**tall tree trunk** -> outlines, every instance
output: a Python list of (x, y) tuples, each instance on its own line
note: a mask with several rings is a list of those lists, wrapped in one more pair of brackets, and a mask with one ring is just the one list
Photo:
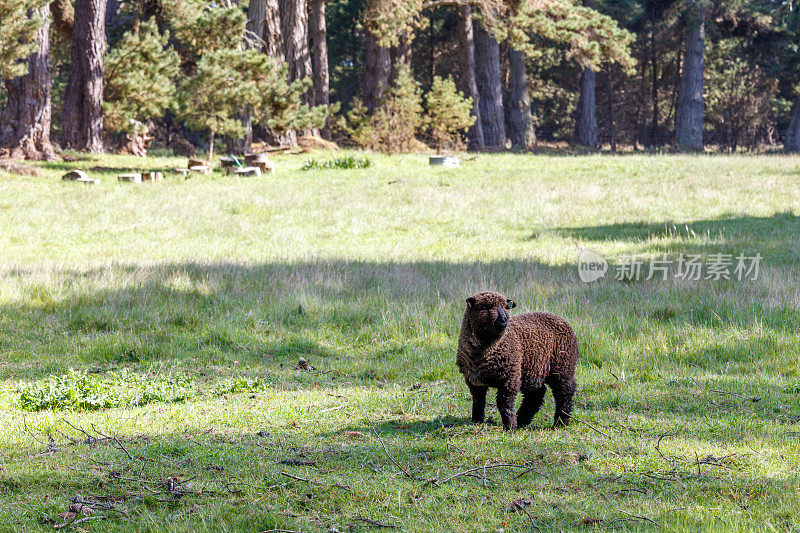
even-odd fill
[(608, 113), (608, 127), (610, 147), (613, 152), (617, 152), (616, 125), (616, 116), (614, 104), (615, 91), (611, 82), (611, 77), (607, 69), (603, 75), (604, 83), (608, 100), (608, 105), (607, 109)]
[(658, 71), (658, 51), (656, 45), (656, 25), (654, 20), (651, 20), (650, 44), (651, 54), (651, 111), (652, 113), (649, 140), (650, 146), (654, 147), (660, 145), (659, 132), (659, 113), (658, 90), (659, 90), (658, 81), (660, 78)]
[(325, 4), (325, 0), (311, 0), (311, 18), (313, 53), (313, 62), (315, 105), (329, 105), (329, 75), (326, 20), (325, 13), (326, 8)]
[(479, 99), (485, 146), (491, 148), (504, 148), (506, 140), (503, 100), (503, 87), (500, 66), (500, 54), (498, 41), (477, 21), (473, 21), (473, 30), (474, 38), (476, 83), (480, 97)]
[(281, 18), (279, 0), (256, 0), (256, 2), (263, 2), (264, 6), (264, 21), (261, 36), (264, 43), (263, 49), (264, 53), (281, 61), (285, 61)]
[(10, 149), (11, 158), (55, 160), (55, 154), (50, 141), (51, 109), (51, 92), (52, 80), (49, 61), (50, 57), (49, 30), (51, 17), (47, 6), (29, 10), (28, 15), (40, 17), (44, 20), (37, 35), (37, 49), (27, 58), (28, 73), (20, 77), (5, 81), (7, 100), (0, 115), (0, 147)]
[(591, 68), (587, 67), (583, 69), (580, 81), (580, 94), (577, 108), (575, 134), (575, 141), (580, 145), (592, 148), (597, 148), (598, 144), (598, 125), (596, 111), (596, 74)]
[[(311, 0), (311, 32), (313, 48), (313, 71), (314, 103), (318, 106), (322, 105), (326, 106), (330, 104), (329, 73), (327, 39), (326, 8), (325, 0)], [(329, 122), (327, 121), (321, 132), (322, 137), (330, 140), (331, 134)]]
[(462, 6), (459, 10), (458, 28), (460, 61), (460, 73), (461, 89), (466, 96), (472, 98), (473, 103), (472, 114), (477, 120), (468, 132), (469, 150), (480, 150), (484, 148), (484, 136), (480, 110), (480, 98), (477, 87), (475, 69), (475, 54), (473, 28), (471, 12), (471, 6)]
[(391, 75), (391, 62), (390, 49), (382, 46), (378, 43), (378, 39), (368, 30), (366, 31), (365, 54), (364, 89), (363, 99), (365, 107), (371, 112), (380, 102), (383, 96), (384, 92), (388, 87)]
[(249, 6), (247, 10), (247, 23), (246, 27), (248, 34), (245, 39), (251, 47), (264, 52), (264, 31), (266, 22), (267, 10), (267, 0), (250, 0)]
[(785, 153), (800, 153), (800, 97), (795, 102), (793, 114), (785, 136), (784, 149)]
[[(262, 44), (262, 51), (280, 62), (285, 62), (284, 41), (282, 32), (281, 7), (279, 0), (251, 0), (250, 9), (256, 10), (251, 14), (247, 14), (250, 21), (248, 27), (252, 27), (252, 31), (260, 37)], [(272, 145), (287, 147), (296, 145), (296, 132), (290, 131), (279, 133), (266, 127), (263, 132), (265, 140)]]
[(508, 49), (509, 67), (508, 91), (506, 95), (504, 111), (506, 122), (507, 134), (515, 148), (530, 148), (534, 146), (536, 138), (531, 115), (531, 103), (526, 70), (526, 58), (523, 52), (517, 50), (509, 43)]
[[(596, 108), (596, 74), (594, 70), (587, 67), (583, 69), (580, 80), (580, 90), (576, 113), (576, 120), (574, 136), (574, 141), (580, 145), (592, 148), (597, 148), (598, 142), (598, 126)], [(583, 0), (584, 7), (594, 8), (595, 4), (594, 0)], [(611, 99), (610, 93), (608, 98)]]
[[(311, 57), (309, 49), (307, 0), (280, 0), (280, 19), (284, 45), (283, 50), (289, 70), (289, 79), (293, 81), (312, 76), (312, 68)], [(312, 104), (314, 99), (310, 89), (303, 99), (305, 104)]]
[[(245, 41), (245, 46), (262, 52), (264, 48), (264, 31), (266, 22), (267, 10), (267, 0), (251, 0), (247, 9), (247, 19)], [(253, 139), (253, 127), (250, 110), (245, 110), (242, 114), (242, 121), (245, 131), (243, 137), (236, 142), (236, 148), (238, 152), (246, 154), (250, 152)]]
[(698, 151), (703, 150), (703, 69), (705, 42), (705, 11), (698, 0), (686, 0), (687, 15), (689, 19), (687, 23), (687, 36), (676, 117), (676, 143), (680, 149)]
[(106, 47), (105, 24), (105, 14), (106, 0), (75, 0), (75, 16), (72, 34), (72, 49), (68, 80), (65, 95), (62, 119), (65, 141), (68, 148), (95, 153), (103, 152), (102, 131), (103, 57)]
[[(284, 52), (289, 70), (289, 77), (290, 81), (313, 77), (311, 52), (309, 46), (308, 9), (307, 0), (279, 0), (280, 9), (281, 27), (283, 35)], [(302, 102), (307, 105), (314, 105), (313, 84), (303, 96)], [(302, 132), (307, 135), (319, 135), (317, 128), (310, 130)]]

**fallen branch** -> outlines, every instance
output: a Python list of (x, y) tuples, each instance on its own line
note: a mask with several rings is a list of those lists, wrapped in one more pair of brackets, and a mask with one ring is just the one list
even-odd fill
[(391, 524), (386, 524), (360, 516), (357, 516), (355, 519), (366, 523), (379, 528), (397, 528), (398, 526)]
[(617, 511), (621, 513), (632, 517), (640, 520), (649, 522), (659, 527), (659, 529), (663, 527), (657, 522), (647, 517), (633, 514), (628, 512), (617, 509)]
[(438, 486), (444, 484), (457, 477), (471, 474), (475, 472), (484, 471), (488, 469), (503, 468), (520, 468), (525, 469), (528, 471), (536, 471), (528, 465), (508, 464), (497, 464), (495, 465), (491, 465), (468, 469), (451, 475), (441, 480), (432, 480), (432, 482)]

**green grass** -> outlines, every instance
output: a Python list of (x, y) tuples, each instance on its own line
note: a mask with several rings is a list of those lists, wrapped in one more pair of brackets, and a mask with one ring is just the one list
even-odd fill
[[(0, 177), (0, 531), (54, 530), (75, 498), (94, 502), (95, 513), (70, 528), (91, 531), (369, 531), (377, 529), (363, 518), (411, 531), (560, 531), (604, 529), (670, 531), (794, 531), (800, 525), (800, 159), (775, 156), (554, 156), (482, 155), (458, 169), (430, 168), (424, 156), (375, 157), (372, 169), (301, 171), (305, 156), (277, 156), (278, 174), (236, 179), (218, 174), (139, 185), (116, 183), (116, 168), (168, 169), (186, 162), (167, 158), (100, 157), (75, 163), (42, 163), (46, 177)], [(580, 354), (574, 425), (551, 431), (551, 396), (529, 429), (504, 433), (497, 423), (469, 425), (469, 394), (453, 362), (465, 297), (481, 289), (501, 290), (519, 303), (515, 311), (546, 310), (566, 316), (578, 333)], [(576, 262), (581, 247), (592, 248), (617, 265), (635, 254), (763, 254), (757, 281), (578, 281)], [(101, 180), (95, 187), (59, 181), (72, 164)], [(26, 409), (23, 393), (33, 390), (48, 410)], [(71, 408), (90, 396), (110, 408)], [(530, 500), (524, 512), (510, 510), (518, 499)], [(298, 357), (307, 358), (315, 370), (298, 369)]]

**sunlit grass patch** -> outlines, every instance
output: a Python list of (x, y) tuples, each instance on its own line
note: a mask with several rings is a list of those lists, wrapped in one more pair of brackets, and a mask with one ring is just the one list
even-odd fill
[[(426, 157), (369, 155), (375, 164), (354, 174), (331, 169), (301, 172), (305, 156), (276, 156), (277, 173), (242, 181), (218, 173), (138, 187), (116, 183), (116, 169), (183, 166), (181, 159), (96, 156), (72, 163), (42, 163), (46, 178), (0, 177), (0, 496), (0, 531), (54, 530), (79, 497), (95, 510), (92, 519), (74, 525), (92, 531), (347, 531), (383, 529), (370, 521), (410, 531), (648, 530), (789, 531), (800, 528), (800, 380), (799, 306), (800, 190), (796, 186), (796, 161), (782, 157), (597, 156), (579, 157), (480, 154), (457, 169), (430, 168)], [(527, 430), (503, 433), (495, 405), (488, 405), (489, 424), (469, 425), (470, 397), (453, 360), (465, 297), (483, 288), (500, 290), (518, 302), (517, 312), (546, 309), (570, 320), (580, 341), (574, 426), (551, 431), (552, 396)], [(763, 267), (757, 280), (580, 281), (575, 261), (580, 249), (591, 248), (616, 266), (635, 256), (761, 252)], [(59, 180), (71, 166), (89, 171), (101, 183), (83, 188)], [(37, 410), (21, 409), (24, 390)]]

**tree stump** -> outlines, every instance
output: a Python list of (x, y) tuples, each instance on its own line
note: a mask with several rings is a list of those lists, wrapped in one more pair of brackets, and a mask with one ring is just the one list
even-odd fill
[(97, 180), (90, 178), (85, 172), (76, 169), (69, 172), (62, 177), (62, 180), (67, 181), (73, 181), (82, 183), (90, 185), (97, 183)]
[(204, 165), (197, 165), (193, 166), (190, 166), (189, 169), (190, 171), (195, 172), (206, 175), (211, 173), (212, 171), (211, 167)]
[(233, 171), (233, 174), (240, 177), (253, 177), (261, 175), (261, 169), (258, 167), (241, 167), (243, 168), (238, 168)]
[(122, 182), (135, 183), (142, 183), (143, 177), (141, 173), (126, 173), (118, 175), (118, 181)]
[(255, 167), (259, 168), (263, 172), (267, 172), (271, 173), (275, 172), (275, 167), (274, 162), (270, 160), (268, 154), (264, 153), (254, 154), (246, 156), (245, 160), (247, 165), (251, 167)]

